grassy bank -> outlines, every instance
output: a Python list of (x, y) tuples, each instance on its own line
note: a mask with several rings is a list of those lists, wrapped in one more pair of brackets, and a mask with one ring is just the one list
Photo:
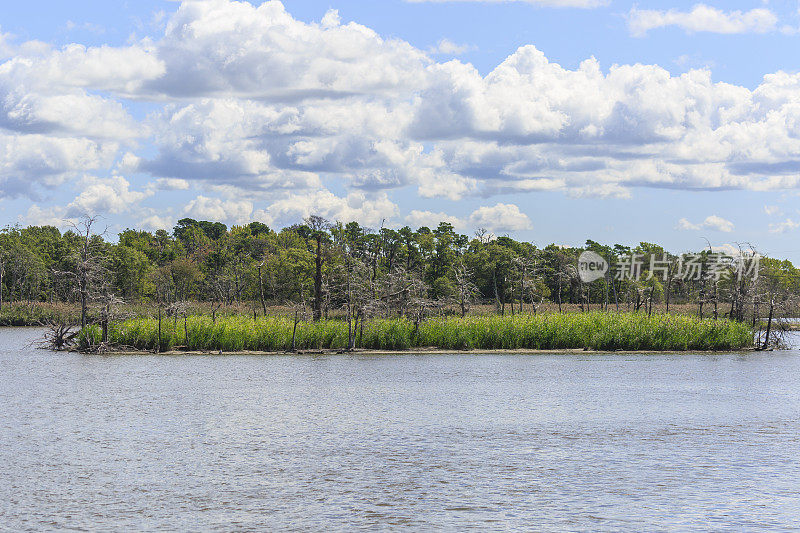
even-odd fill
[[(426, 347), (457, 350), (499, 349), (504, 350), (528, 349), (535, 350), (562, 349), (682, 351), (691, 350), (731, 350), (748, 348), (753, 345), (753, 333), (747, 325), (726, 320), (698, 319), (689, 316), (628, 314), (594, 312), (581, 314), (555, 314), (429, 319), (416, 326), (408, 319), (373, 320), (364, 324), (363, 333), (356, 333), (357, 347), (375, 350), (402, 350)], [(215, 323), (208, 317), (196, 316), (183, 320), (164, 319), (160, 343), (158, 337), (158, 320), (144, 318), (129, 320), (111, 325), (109, 336), (112, 345), (143, 350), (154, 350), (160, 345), (162, 350), (221, 350), (227, 352), (258, 351), (274, 352), (289, 350), (292, 344), (293, 320), (280, 317), (254, 318), (242, 316), (218, 318)], [(348, 344), (348, 327), (346, 321), (330, 320), (316, 323), (302, 322), (297, 327), (296, 349), (345, 349)], [(100, 340), (99, 328), (91, 328), (86, 335), (95, 343)]]
[(0, 326), (13, 326), (17, 327), (32, 326), (39, 326), (51, 323), (77, 323), (80, 319), (80, 309), (76, 306), (68, 304), (58, 303), (26, 302), (16, 302), (12, 303), (5, 303), (0, 311)]
[[(75, 303), (54, 303), (27, 301), (5, 302), (0, 312), (0, 326), (38, 326), (54, 322), (74, 324), (80, 322), (80, 306)], [(224, 305), (216, 305), (210, 302), (191, 301), (184, 303), (186, 311), (189, 315), (209, 316), (252, 316), (254, 309), (259, 316), (263, 314), (260, 302), (236, 302)], [(158, 314), (158, 306), (152, 302), (126, 303), (114, 307), (115, 316), (127, 318), (155, 318)], [(296, 308), (274, 302), (267, 302), (266, 315), (270, 317), (293, 317)], [(490, 317), (498, 315), (498, 311), (493, 304), (472, 305), (468, 316)], [(698, 315), (698, 306), (694, 304), (673, 304), (669, 307), (669, 314), (680, 315)], [(538, 314), (552, 314), (559, 313), (559, 305), (551, 302), (545, 302), (537, 307)], [(582, 313), (586, 311), (579, 304), (565, 304), (561, 307), (564, 314)], [(456, 305), (443, 309), (443, 314), (450, 316), (460, 316), (460, 310)], [(96, 306), (91, 306), (89, 313), (90, 322), (99, 320), (99, 312)], [(340, 308), (328, 313), (331, 319), (344, 319), (344, 313)], [(665, 305), (653, 305), (653, 314), (667, 314)], [(632, 308), (621, 305), (621, 312), (632, 312)], [(591, 304), (591, 311), (598, 310), (599, 304)], [(525, 305), (525, 312), (530, 313), (530, 305)], [(167, 316), (167, 307), (162, 307), (162, 313)], [(510, 314), (510, 308), (506, 308), (506, 315)]]

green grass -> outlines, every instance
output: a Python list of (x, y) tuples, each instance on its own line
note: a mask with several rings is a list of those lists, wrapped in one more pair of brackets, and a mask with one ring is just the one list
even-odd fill
[(51, 323), (75, 323), (80, 321), (80, 312), (78, 308), (69, 304), (34, 302), (14, 302), (12, 303), (4, 303), (0, 315), (0, 326), (13, 326), (17, 327), (28, 326), (39, 326)]
[[(571, 349), (646, 351), (731, 350), (750, 348), (753, 344), (753, 333), (748, 325), (726, 320), (700, 319), (678, 315), (654, 315), (650, 317), (641, 314), (592, 312), (587, 314), (552, 314), (428, 319), (417, 327), (408, 319), (373, 320), (365, 323), (359, 348), (378, 350), (400, 350), (429, 347), (451, 350), (528, 349), (536, 350)], [(133, 319), (114, 324), (110, 327), (110, 341), (114, 346), (154, 351), (159, 345), (165, 351), (179, 348), (187, 351), (206, 350), (231, 352), (254, 351), (284, 351), (291, 348), (293, 320), (280, 317), (254, 318), (243, 316), (222, 317), (213, 322), (208, 316), (192, 316), (187, 321), (167, 319), (162, 321), (162, 336), (158, 343), (158, 320), (146, 318)], [(346, 322), (338, 320), (298, 323), (296, 349), (342, 349), (347, 347), (348, 327)], [(95, 342), (100, 339), (99, 327), (88, 328), (85, 336)]]

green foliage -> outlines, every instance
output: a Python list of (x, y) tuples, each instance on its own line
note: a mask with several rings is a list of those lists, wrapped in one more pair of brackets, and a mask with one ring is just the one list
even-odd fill
[[(408, 319), (378, 319), (365, 323), (360, 348), (378, 350), (405, 350), (413, 348), (432, 347), (449, 350), (540, 350), (575, 349), (643, 351), (732, 350), (748, 348), (753, 345), (753, 332), (747, 325), (729, 320), (700, 319), (677, 315), (622, 314), (594, 312), (578, 314), (552, 314), (429, 319), (418, 324)], [(200, 350), (233, 352), (246, 351), (284, 351), (291, 348), (294, 321), (289, 318), (271, 317), (254, 320), (250, 317), (238, 316), (219, 318), (214, 322), (208, 317), (193, 316), (184, 321), (162, 320), (161, 350), (170, 350), (176, 347), (191, 351)], [(300, 322), (297, 329), (296, 348), (301, 349), (346, 349), (348, 340), (348, 324), (340, 319), (316, 322)], [(154, 319), (134, 319), (111, 325), (110, 336), (111, 344), (153, 351), (158, 345), (158, 321)], [(95, 341), (99, 339), (99, 331), (95, 328), (88, 333)]]
[[(446, 221), (433, 228), (368, 229), (356, 222), (328, 224), (324, 219), (312, 216), (305, 223), (276, 231), (259, 222), (228, 228), (222, 223), (184, 218), (171, 231), (124, 230), (115, 244), (99, 236), (91, 237), (99, 264), (91, 305), (97, 315), (99, 300), (165, 306), (189, 301), (204, 302), (214, 306), (260, 304), (295, 305), (324, 304), (324, 313), (316, 306), (317, 314), (332, 314), (354, 306), (370, 316), (397, 316), (414, 307), (425, 310), (455, 307), (466, 289), (475, 305), (491, 304), (500, 312), (513, 313), (549, 302), (593, 308), (648, 309), (648, 299), (673, 305), (704, 301), (708, 310), (714, 304), (729, 315), (745, 320), (740, 310), (746, 300), (748, 313), (756, 314), (753, 296), (761, 297), (761, 310), (769, 301), (787, 302), (800, 293), (800, 271), (787, 261), (763, 259), (759, 287), (744, 287), (731, 277), (721, 279), (717, 287), (707, 279), (663, 282), (656, 278), (648, 280), (649, 263), (642, 265), (641, 281), (604, 279), (585, 285), (576, 274), (577, 259), (583, 250), (594, 250), (612, 263), (633, 253), (665, 255), (660, 245), (644, 242), (634, 247), (602, 244), (588, 239), (582, 248), (550, 245), (540, 249), (530, 243), (479, 231), (473, 239), (459, 233)], [(81, 245), (77, 233), (48, 227), (8, 227), (0, 231), (0, 293), (3, 303), (30, 301), (74, 304), (78, 301), (77, 252)], [(21, 310), (18, 317), (6, 316), (7, 322), (22, 322), (27, 311)], [(737, 315), (726, 310), (736, 302)]]

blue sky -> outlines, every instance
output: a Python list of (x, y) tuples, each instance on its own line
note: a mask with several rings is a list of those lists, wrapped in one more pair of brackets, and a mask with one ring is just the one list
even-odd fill
[(676, 252), (703, 247), (706, 238), (718, 245), (750, 241), (763, 252), (800, 261), (798, 195), (800, 184), (800, 56), (796, 54), (800, 25), (798, 1), (683, 2), (564, 0), (428, 2), (420, 1), (289, 0), (246, 5), (225, 0), (178, 2), (146, 1), (17, 2), (0, 12), (0, 215), (4, 224), (58, 224), (83, 212), (102, 213), (114, 231), (128, 226), (167, 227), (183, 216), (219, 219), (229, 224), (257, 219), (279, 228), (312, 213), (343, 219), (355, 218), (370, 226), (431, 224), (444, 217), (467, 234), (480, 227), (539, 243), (581, 244), (586, 238), (609, 243), (661, 242)]

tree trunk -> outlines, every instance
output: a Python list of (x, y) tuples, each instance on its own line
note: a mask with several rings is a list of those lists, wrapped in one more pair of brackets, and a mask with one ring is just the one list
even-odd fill
[(359, 343), (358, 341), (359, 346), (363, 348), (363, 336), (364, 318), (364, 314), (363, 312), (359, 312), (360, 317), (359, 334)]
[(666, 305), (666, 313), (669, 314), (670, 295), (671, 289), (672, 278), (671, 275), (670, 276), (667, 283), (666, 295), (665, 299)]
[(258, 268), (259, 279), (260, 299), (264, 316), (266, 316), (266, 310), (264, 290), (263, 280), (262, 273), (262, 265), (259, 265)]
[(774, 299), (770, 303), (770, 309), (766, 333), (762, 349), (764, 350), (768, 349), (769, 342), (769, 338), (771, 331), (772, 322), (774, 314)]
[(161, 353), (161, 348), (162, 326), (162, 320), (161, 307), (159, 304), (158, 313), (158, 332), (157, 349), (157, 353)]
[(322, 237), (318, 234), (316, 238), (317, 247), (316, 248), (314, 287), (314, 301), (313, 318), (315, 322), (320, 320), (322, 316), (322, 264), (321, 245)]
[(353, 327), (352, 321), (353, 317), (352, 308), (348, 301), (347, 308), (348, 332), (348, 350), (353, 350), (354, 346), (354, 342)]
[(81, 317), (81, 329), (84, 329), (86, 327), (87, 317), (87, 304), (86, 283), (85, 274), (82, 273), (80, 283)]
[(295, 313), (293, 329), (291, 348), (291, 351), (296, 351), (296, 333), (297, 327), (299, 320), (299, 311), (296, 310)]
[(558, 303), (559, 313), (563, 312), (562, 311), (562, 279), (560, 273), (559, 275), (558, 296)]
[(499, 314), (501, 310), (501, 305), (500, 301), (498, 288), (497, 283), (497, 274), (495, 270), (493, 277), (494, 291), (496, 306), (496, 310)]
[(713, 299), (714, 309), (713, 316), (714, 320), (718, 320), (718, 303), (717, 286), (715, 282), (714, 289), (714, 294)]
[(109, 319), (110, 311), (107, 304), (103, 311), (102, 323), (101, 328), (102, 326), (102, 343), (108, 343), (109, 335)]

